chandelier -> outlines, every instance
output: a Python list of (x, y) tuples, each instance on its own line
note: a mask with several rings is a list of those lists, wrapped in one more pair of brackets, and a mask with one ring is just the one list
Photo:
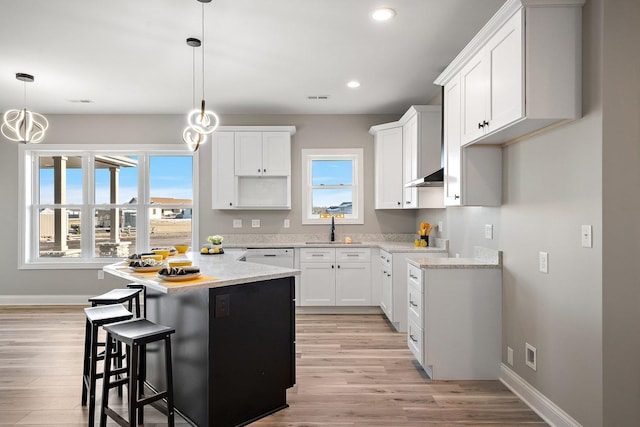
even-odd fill
[(197, 151), (201, 144), (205, 143), (209, 134), (213, 133), (219, 124), (219, 119), (215, 112), (206, 109), (205, 94), (205, 66), (204, 49), (205, 31), (204, 4), (212, 0), (198, 0), (202, 5), (202, 42), (195, 38), (187, 38), (187, 44), (194, 48), (193, 61), (193, 83), (194, 103), (195, 105), (195, 47), (202, 47), (202, 97), (201, 104), (199, 109), (196, 108), (187, 114), (187, 126), (183, 131), (182, 138), (191, 151)]
[(8, 139), (15, 142), (30, 143), (38, 143), (42, 141), (48, 126), (48, 121), (43, 115), (29, 111), (26, 107), (26, 83), (34, 82), (34, 76), (29, 74), (21, 73), (16, 73), (16, 79), (24, 82), (24, 108), (20, 110), (14, 109), (4, 112), (2, 125), (0, 130), (3, 135)]

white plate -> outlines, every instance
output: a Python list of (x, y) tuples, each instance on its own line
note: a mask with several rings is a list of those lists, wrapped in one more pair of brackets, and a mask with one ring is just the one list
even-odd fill
[(156, 266), (138, 267), (128, 267), (135, 272), (153, 272), (160, 271), (161, 269), (166, 267), (166, 265), (160, 265)]
[(202, 275), (200, 274), (202, 273), (193, 273), (189, 274), (172, 276), (167, 276), (158, 274), (157, 277), (162, 280), (172, 282), (178, 282), (191, 280), (197, 278)]

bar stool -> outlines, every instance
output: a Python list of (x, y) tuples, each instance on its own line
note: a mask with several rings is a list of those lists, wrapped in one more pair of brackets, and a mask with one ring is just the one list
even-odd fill
[[(98, 353), (98, 348), (106, 343), (98, 342), (98, 332), (100, 327), (108, 324), (133, 319), (133, 314), (120, 304), (113, 304), (89, 308), (85, 308), (86, 320), (84, 352), (83, 384), (82, 387), (82, 405), (86, 406), (88, 397), (89, 403), (89, 413), (88, 424), (90, 427), (94, 425), (95, 415), (95, 405), (96, 383), (97, 379), (103, 378), (103, 372), (97, 373), (97, 364), (99, 360), (105, 359), (105, 353), (101, 354)], [(122, 355), (120, 349), (114, 349), (115, 355), (121, 363)]]
[[(103, 329), (107, 332), (103, 380), (102, 406), (100, 416), (100, 427), (106, 427), (107, 415), (123, 426), (136, 426), (136, 413), (138, 425), (143, 423), (143, 407), (166, 398), (166, 412), (169, 426), (174, 426), (174, 413), (171, 344), (171, 335), (175, 332), (174, 328), (157, 324), (145, 319), (138, 319), (105, 325)], [(165, 360), (166, 390), (149, 396), (144, 396), (144, 382), (138, 374), (138, 366), (143, 364), (141, 357), (145, 353), (142, 351), (148, 343), (164, 340), (165, 352)], [(128, 383), (128, 421), (121, 416), (108, 406), (109, 389)], [(119, 369), (112, 371), (111, 366), (115, 347), (119, 342), (127, 346), (127, 377), (112, 381), (112, 377), (121, 370)]]
[(88, 301), (92, 304), (92, 308), (99, 305), (121, 304), (127, 302), (129, 311), (132, 311), (132, 304), (135, 300), (136, 317), (140, 317), (141, 312), (140, 309), (140, 300), (139, 296), (142, 291), (142, 288), (125, 288), (121, 289), (114, 289), (104, 294), (88, 298)]

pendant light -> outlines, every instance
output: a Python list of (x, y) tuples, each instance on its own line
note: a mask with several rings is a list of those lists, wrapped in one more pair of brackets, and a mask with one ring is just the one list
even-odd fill
[(16, 79), (24, 83), (24, 108), (20, 110), (9, 110), (4, 113), (1, 129), (1, 133), (8, 139), (15, 142), (30, 143), (38, 143), (42, 141), (48, 126), (48, 121), (43, 115), (29, 111), (26, 107), (26, 83), (30, 83), (34, 81), (34, 76), (29, 74), (21, 73), (16, 73)]
[[(215, 112), (206, 109), (205, 94), (205, 59), (204, 54), (205, 42), (205, 31), (204, 4), (212, 0), (198, 0), (202, 5), (202, 42), (196, 39), (192, 38), (187, 39), (187, 44), (194, 47), (202, 46), (202, 99), (200, 109), (195, 109), (188, 114), (187, 119), (188, 125), (183, 132), (183, 140), (187, 145), (191, 151), (196, 151), (202, 143), (206, 142), (206, 136), (214, 132), (219, 124), (219, 119)], [(194, 60), (194, 71), (195, 69), (195, 58)], [(195, 81), (195, 71), (194, 73), (194, 83)], [(194, 84), (194, 93), (195, 91), (195, 82)]]

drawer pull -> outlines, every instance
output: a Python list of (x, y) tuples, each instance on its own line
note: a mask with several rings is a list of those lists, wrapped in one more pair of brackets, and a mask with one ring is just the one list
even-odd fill
[(349, 257), (359, 257), (359, 254), (346, 254), (348, 258)]
[(411, 334), (409, 334), (409, 336), (412, 341), (417, 343), (419, 341)]
[(322, 257), (325, 255), (323, 254), (311, 254), (312, 257)]
[(409, 272), (409, 277), (412, 279), (418, 279), (418, 277), (413, 275), (410, 273)]
[(418, 307), (417, 303), (416, 305), (411, 299), (409, 302), (412, 307)]

